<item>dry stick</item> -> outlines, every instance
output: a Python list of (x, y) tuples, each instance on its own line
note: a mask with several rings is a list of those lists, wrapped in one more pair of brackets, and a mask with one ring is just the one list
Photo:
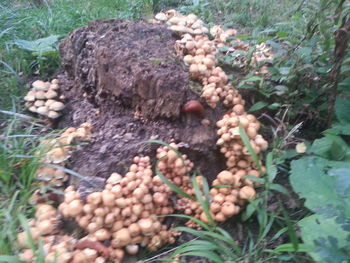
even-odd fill
[(342, 63), (346, 54), (346, 51), (348, 47), (348, 43), (350, 38), (350, 17), (347, 17), (343, 22), (339, 29), (335, 33), (335, 43), (334, 53), (333, 53), (335, 57), (334, 61), (334, 65), (330, 73), (330, 82), (333, 84), (329, 91), (328, 109), (327, 116), (327, 126), (330, 126), (333, 116), (333, 112), (338, 91), (337, 91), (339, 79)]

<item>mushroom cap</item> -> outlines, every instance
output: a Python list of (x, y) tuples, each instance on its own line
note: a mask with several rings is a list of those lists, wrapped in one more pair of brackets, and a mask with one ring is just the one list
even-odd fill
[(37, 106), (36, 108), (33, 104), (33, 106), (30, 106), (29, 109), (28, 107), (29, 111), (36, 113), (37, 111)]
[(47, 91), (49, 87), (49, 85), (45, 82), (41, 80), (37, 80), (32, 83), (32, 88), (33, 86), (34, 90), (39, 91)]
[(37, 91), (35, 93), (35, 98), (41, 100), (42, 100), (46, 99), (45, 92), (41, 90)]
[(157, 14), (156, 13), (155, 19), (161, 21), (167, 21), (168, 19), (168, 18), (165, 13), (161, 12)]
[(137, 245), (127, 245), (125, 248), (127, 253), (131, 255), (135, 255), (137, 254), (139, 250), (139, 246)]
[(35, 101), (35, 92), (34, 90), (30, 90), (24, 98), (25, 101), (30, 102)]
[(48, 99), (47, 101), (46, 99), (45, 106), (49, 106), (54, 102), (56, 101), (52, 99)]
[(256, 192), (254, 188), (250, 186), (244, 186), (244, 187), (240, 189), (239, 193), (239, 197), (242, 199), (245, 199), (250, 200), (255, 199), (256, 195)]
[(55, 119), (61, 116), (61, 114), (55, 111), (52, 111), (50, 110), (47, 115), (50, 119)]
[(46, 106), (42, 106), (37, 108), (37, 113), (42, 115), (47, 116), (49, 112), (49, 108)]
[(53, 102), (49, 105), (49, 109), (55, 111), (59, 111), (63, 110), (65, 106), (62, 102), (56, 101)]
[(61, 147), (57, 147), (49, 151), (46, 155), (47, 162), (48, 161), (57, 164), (57, 163), (61, 163), (68, 159), (69, 157), (69, 156), (68, 152)]
[(40, 107), (45, 105), (45, 101), (43, 100), (37, 100), (34, 102), (34, 106), (39, 107)]
[(58, 84), (50, 84), (50, 89), (55, 90), (59, 90), (60, 88)]
[(57, 92), (51, 89), (49, 89), (45, 94), (46, 99), (52, 99), (57, 97), (58, 96)]
[(226, 184), (233, 184), (235, 183), (235, 179), (232, 173), (228, 171), (225, 170), (225, 171), (220, 172), (217, 176), (217, 177), (220, 181), (221, 183)]

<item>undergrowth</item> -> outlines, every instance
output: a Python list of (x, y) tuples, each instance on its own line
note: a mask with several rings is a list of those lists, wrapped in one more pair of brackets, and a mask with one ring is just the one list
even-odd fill
[[(0, 113), (0, 188), (0, 254), (15, 255), (19, 252), (15, 245), (16, 233), (21, 226), (20, 219), (22, 215), (30, 217), (33, 213), (29, 200), (35, 188), (34, 175), (40, 159), (34, 154), (38, 149), (41, 127), (39, 123), (22, 114), (21, 98), (28, 88), (28, 82), (33, 78), (49, 79), (59, 71), (58, 42), (74, 29), (86, 25), (89, 20), (107, 18), (125, 18), (129, 19), (150, 18), (154, 10), (166, 9), (170, 5), (185, 13), (194, 12), (210, 25), (218, 24), (239, 29), (238, 38), (250, 44), (268, 43), (274, 50), (274, 60), (266, 76), (256, 75), (254, 67), (248, 63), (243, 69), (236, 69), (232, 62), (237, 54), (221, 50), (226, 55), (220, 58), (221, 66), (231, 71), (230, 78), (237, 88), (251, 95), (246, 99), (251, 111), (261, 116), (261, 120), (272, 127), (264, 129), (271, 138), (270, 152), (266, 157), (267, 174), (263, 178), (254, 180), (261, 185), (257, 199), (250, 203), (240, 217), (235, 217), (235, 229), (242, 229), (232, 233), (232, 223), (226, 223), (220, 226), (198, 222), (203, 230), (184, 228), (178, 229), (192, 234), (195, 239), (172, 250), (172, 257), (192, 255), (206, 257), (215, 262), (337, 262), (346, 262), (350, 259), (349, 210), (349, 140), (350, 130), (349, 111), (350, 61), (349, 48), (345, 48), (342, 59), (337, 61), (334, 33), (344, 25), (349, 17), (349, 2), (341, 0), (304, 0), (292, 1), (254, 0), (248, 1), (228, 0), (159, 1), (143, 0), (90, 0), (82, 2), (77, 0), (27, 1), (3, 0), (0, 5), (0, 110), (7, 110)], [(297, 152), (293, 147), (303, 141), (306, 153)], [(302, 207), (293, 190), (307, 201)], [(242, 54), (248, 61), (254, 49)]]

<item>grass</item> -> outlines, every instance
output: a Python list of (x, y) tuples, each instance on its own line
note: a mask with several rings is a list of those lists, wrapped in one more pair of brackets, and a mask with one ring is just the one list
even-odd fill
[[(82, 2), (78, 0), (56, 0), (49, 4), (37, 4), (38, 1), (20, 1), (4, 0), (0, 4), (0, 109), (12, 112), (22, 112), (21, 99), (30, 87), (27, 83), (28, 79), (37, 78), (49, 78), (57, 73), (59, 62), (57, 50), (41, 57), (28, 50), (20, 48), (13, 43), (18, 40), (26, 40), (31, 41), (57, 34), (61, 39), (74, 29), (85, 25), (91, 20), (109, 18), (126, 18), (131, 19), (150, 16), (152, 2), (137, 0), (133, 1), (121, 0), (91, 0)], [(0, 113), (0, 129), (2, 134), (0, 138), (0, 186), (1, 190), (0, 201), (0, 254), (18, 254), (18, 249), (14, 246), (17, 233), (20, 226), (19, 215), (32, 216), (33, 209), (29, 202), (30, 197), (37, 187), (33, 184), (35, 172), (40, 163), (38, 156), (33, 155), (38, 149), (38, 140), (43, 137), (38, 132), (41, 127), (31, 119), (21, 118), (15, 113), (11, 115)]]
[(90, 21), (96, 19), (119, 18), (124, 18), (131, 19), (150, 16), (152, 8), (151, 1), (141, 0), (130, 1), (126, 0), (91, 0), (82, 2), (78, 0), (56, 0), (48, 5), (35, 5), (30, 1), (19, 1), (5, 0), (0, 5), (0, 84), (2, 88), (0, 92), (0, 109), (11, 108), (12, 102), (8, 99), (9, 93), (16, 102), (26, 91), (28, 87), (25, 85), (25, 81), (28, 76), (35, 77), (40, 73), (40, 77), (48, 78), (56, 73), (59, 63), (59, 59), (57, 53), (39, 58), (31, 52), (27, 50), (19, 49), (13, 42), (17, 40), (34, 40), (47, 37), (51, 35), (57, 35), (63, 38), (70, 32), (77, 28), (85, 25)]
[(22, 214), (31, 215), (33, 211), (32, 207), (27, 203), (36, 187), (33, 183), (35, 172), (39, 164), (39, 157), (33, 153), (38, 150), (37, 141), (40, 135), (34, 135), (39, 127), (34, 123), (25, 123), (16, 117), (12, 117), (8, 119), (7, 128), (3, 130), (3, 134), (0, 140), (0, 186), (1, 190), (0, 201), (0, 254), (7, 254), (17, 252), (14, 246), (19, 224), (18, 214)]
[[(317, 43), (314, 48), (318, 53), (309, 57), (300, 53), (300, 58), (293, 53), (288, 53), (286, 57), (292, 61), (280, 62), (281, 67), (291, 66), (291, 71), (306, 64), (321, 66), (314, 71), (326, 68), (322, 64), (331, 64), (329, 57), (333, 49), (332, 33), (338, 24), (325, 20), (331, 13), (326, 0), (283, 0), (279, 1), (269, 0), (199, 0), (195, 1), (107, 0), (54, 0), (47, 4), (39, 4), (40, 1), (3, 0), (0, 5), (0, 110), (7, 110), (11, 114), (0, 112), (0, 186), (0, 254), (15, 255), (19, 252), (15, 245), (16, 234), (21, 226), (21, 218), (33, 216), (33, 209), (29, 202), (30, 197), (37, 187), (33, 183), (35, 170), (40, 164), (39, 157), (34, 154), (38, 149), (41, 125), (34, 120), (15, 113), (22, 112), (21, 99), (29, 87), (27, 83), (33, 78), (49, 79), (58, 72), (59, 60), (56, 42), (52, 51), (41, 55), (15, 44), (19, 40), (33, 41), (51, 36), (65, 37), (73, 30), (86, 24), (92, 19), (117, 18), (137, 19), (150, 17), (154, 9), (165, 8), (168, 3), (172, 5), (183, 4), (179, 9), (184, 12), (195, 12), (210, 25), (219, 24), (239, 29), (243, 39), (258, 42), (269, 39), (278, 41), (284, 45), (293, 48), (303, 42), (307, 48), (309, 44)], [(171, 255), (197, 255), (199, 251), (215, 262), (230, 260), (234, 262), (313, 262), (305, 253), (309, 249), (301, 243), (297, 226), (297, 222), (309, 212), (302, 207), (288, 208), (278, 200), (289, 201), (288, 174), (289, 165), (283, 155), (287, 148), (287, 139), (280, 139), (277, 133), (272, 144), (273, 148), (266, 158), (267, 175), (262, 179), (255, 180), (262, 185), (257, 199), (251, 202), (241, 216), (235, 218), (235, 229), (230, 221), (220, 226), (202, 224), (204, 230), (197, 231), (187, 228), (180, 229), (197, 237), (192, 243), (183, 243)], [(297, 98), (293, 92), (300, 92), (299, 96), (303, 97), (306, 93), (291, 85), (291, 95)], [(320, 30), (315, 35), (310, 31), (310, 26), (315, 26)], [(195, 197), (201, 197), (198, 186)], [(288, 125), (283, 123), (283, 129), (288, 130)], [(203, 197), (200, 202), (206, 207), (205, 201)], [(291, 76), (299, 79), (300, 73)], [(235, 241), (239, 241), (238, 248)]]

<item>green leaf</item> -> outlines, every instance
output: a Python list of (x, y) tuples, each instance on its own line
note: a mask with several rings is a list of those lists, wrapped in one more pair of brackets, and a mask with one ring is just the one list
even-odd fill
[(197, 224), (204, 229), (209, 230), (210, 230), (210, 226), (205, 223), (199, 219), (196, 218), (188, 215), (178, 214), (169, 214), (171, 215), (166, 215), (167, 217), (170, 216), (182, 218), (185, 218), (193, 221)]
[(249, 153), (254, 161), (254, 162), (256, 166), (260, 172), (261, 174), (262, 172), (262, 171), (258, 156), (257, 155), (253, 149), (251, 145), (248, 137), (246, 133), (244, 128), (240, 125), (239, 126), (240, 137), (241, 137), (243, 143), (247, 148), (249, 152)]
[[(335, 218), (327, 218), (322, 215), (315, 214), (305, 218), (300, 221), (299, 225), (301, 229), (301, 236), (305, 244), (314, 247), (313, 251), (310, 254), (316, 262), (329, 262), (340, 263), (345, 262), (344, 256), (341, 249), (349, 245), (347, 240), (350, 236), (348, 232), (343, 229), (340, 224), (337, 223)], [(336, 239), (337, 248), (332, 247), (332, 237)], [(333, 255), (331, 259), (326, 259), (329, 255)], [(350, 258), (348, 254), (348, 261)]]
[(261, 101), (256, 103), (249, 109), (249, 112), (251, 112), (259, 110), (263, 108), (269, 104), (266, 102)]
[(333, 167), (333, 169), (340, 168), (350, 168), (350, 162), (333, 162), (323, 158), (311, 156), (313, 157), (305, 157), (291, 162), (291, 170), (290, 181), (293, 188), (300, 198), (305, 198), (305, 206), (315, 212), (320, 212), (327, 213), (327, 211), (338, 211), (338, 213), (348, 213), (350, 205), (350, 200), (342, 198), (336, 188), (336, 176), (330, 176), (327, 172), (327, 167)]
[(171, 188), (172, 191), (182, 196), (191, 200), (195, 200), (195, 198), (194, 197), (189, 195), (186, 193), (180, 188), (176, 185), (174, 184), (169, 180), (156, 168), (156, 173), (160, 178), (167, 186)]
[(335, 177), (335, 188), (338, 194), (343, 198), (350, 198), (350, 168), (337, 168), (329, 170), (328, 174)]
[(292, 243), (287, 243), (285, 244), (279, 245), (279, 246), (272, 250), (269, 251), (272, 252), (276, 253), (287, 252), (308, 252), (312, 250), (312, 246), (311, 246), (304, 244), (299, 244), (297, 249), (296, 251)]
[(350, 124), (350, 99), (338, 96), (335, 103), (335, 112), (336, 116), (340, 123), (349, 124)]
[(50, 35), (49, 37), (37, 39), (32, 41), (23, 40), (19, 39), (12, 42), (16, 45), (20, 48), (23, 49), (40, 54), (47, 52), (57, 51), (57, 47), (58, 41), (60, 37), (59, 35)]
[(338, 161), (344, 160), (350, 161), (350, 149), (344, 140), (339, 136), (333, 134), (325, 133), (325, 135), (323, 138), (315, 140), (312, 145), (310, 151), (315, 154), (328, 159)]
[(268, 181), (271, 183), (273, 182), (277, 174), (277, 168), (275, 164), (274, 166), (273, 160), (273, 156), (272, 152), (269, 152), (266, 157), (266, 172), (268, 177)]
[(224, 260), (219, 256), (215, 253), (202, 251), (191, 251), (180, 255), (183, 256), (195, 256), (207, 258), (213, 261), (213, 262), (220, 263), (224, 263)]
[(279, 184), (271, 184), (269, 187), (270, 189), (278, 192), (283, 194), (287, 196), (291, 196), (290, 195), (287, 189), (281, 185)]
[(249, 219), (254, 213), (257, 209), (257, 206), (251, 202), (246, 206), (246, 207), (242, 214), (242, 220), (245, 221)]
[[(206, 198), (204, 200), (203, 195), (203, 194), (196, 180), (196, 178), (194, 175), (192, 178), (192, 183), (195, 193), (196, 197), (202, 208), (208, 220), (210, 225), (215, 225), (215, 222), (212, 217), (210, 212), (209, 199), (208, 201), (209, 195), (207, 194), (205, 194)], [(206, 181), (206, 180), (202, 175), (203, 184), (204, 186), (204, 181)]]
[(325, 131), (325, 133), (327, 133), (337, 135), (350, 135), (350, 124), (338, 123), (334, 124), (333, 124), (331, 128)]

